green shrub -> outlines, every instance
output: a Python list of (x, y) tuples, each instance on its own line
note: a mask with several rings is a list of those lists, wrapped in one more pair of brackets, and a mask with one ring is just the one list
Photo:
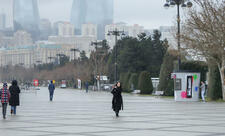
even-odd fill
[(129, 90), (132, 91), (138, 88), (138, 74), (136, 73), (132, 73), (129, 80)]
[(163, 64), (161, 66), (160, 75), (160, 79), (158, 89), (160, 91), (164, 91), (164, 95), (168, 96), (172, 96), (174, 95), (174, 91), (173, 87), (174, 89), (173, 79), (171, 79), (171, 73), (173, 72), (174, 68), (174, 62), (177, 58), (176, 55), (173, 54), (169, 52), (168, 51), (164, 57), (163, 62)]
[(122, 83), (124, 83), (125, 79), (125, 74), (127, 73), (120, 73), (120, 77), (119, 81)]
[(129, 84), (129, 79), (131, 74), (132, 73), (128, 72), (126, 74), (125, 72), (123, 85), (123, 89), (125, 92), (129, 92), (130, 91)]
[(141, 72), (140, 76), (139, 74), (138, 88), (139, 89), (141, 90), (141, 94), (151, 94), (153, 91), (153, 87), (151, 79), (150, 73), (146, 71), (142, 71), (144, 72)]
[(217, 66), (215, 65), (211, 65), (210, 63), (209, 68), (209, 77), (208, 92), (207, 94), (209, 98), (213, 100), (217, 100), (222, 98), (222, 93), (221, 80), (219, 70)]

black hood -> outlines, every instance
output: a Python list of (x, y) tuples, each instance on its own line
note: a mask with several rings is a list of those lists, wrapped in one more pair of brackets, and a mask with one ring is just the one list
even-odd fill
[(15, 80), (13, 80), (12, 83), (13, 86), (17, 86), (17, 81)]

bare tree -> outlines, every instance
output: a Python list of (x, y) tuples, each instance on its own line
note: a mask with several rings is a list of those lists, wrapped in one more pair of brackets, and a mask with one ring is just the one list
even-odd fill
[(211, 60), (216, 63), (219, 69), (220, 73), (222, 87), (223, 93), (223, 100), (225, 100), (225, 78), (224, 74), (225, 66), (225, 42), (224, 44), (225, 36), (225, 0), (194, 0), (198, 7), (199, 8), (189, 10), (187, 15), (187, 19), (185, 20), (183, 28), (183, 32), (181, 36), (182, 41), (185, 45), (184, 49), (190, 51), (190, 49), (195, 52), (195, 55), (200, 55), (204, 57), (208, 62), (208, 64)]

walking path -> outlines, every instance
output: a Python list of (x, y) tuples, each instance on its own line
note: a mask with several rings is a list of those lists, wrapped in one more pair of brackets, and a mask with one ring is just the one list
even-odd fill
[(111, 103), (112, 95), (108, 92), (95, 92), (85, 93), (85, 91), (81, 91), (70, 89), (56, 89), (53, 102), (49, 102), (48, 92), (47, 88), (42, 88), (36, 92), (38, 93), (30, 92), (25, 92), (21, 94), (21, 105), (17, 110), (18, 115), (14, 116), (9, 115), (9, 106), (7, 114), (7, 120), (3, 120), (1, 114), (0, 123), (0, 135), (9, 136), (113, 136), (117, 135), (124, 136), (176, 136), (180, 135), (185, 136), (225, 136), (225, 103), (177, 103), (170, 99), (135, 95), (123, 94), (124, 100), (124, 111), (122, 111), (119, 118), (116, 118), (111, 109)]

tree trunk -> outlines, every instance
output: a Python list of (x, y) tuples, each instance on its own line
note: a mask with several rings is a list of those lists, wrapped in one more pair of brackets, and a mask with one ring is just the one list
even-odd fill
[(220, 68), (219, 65), (218, 65), (220, 73), (221, 80), (221, 84), (223, 96), (223, 100), (225, 101), (225, 78), (224, 74), (225, 70), (225, 66), (224, 61), (221, 66)]

